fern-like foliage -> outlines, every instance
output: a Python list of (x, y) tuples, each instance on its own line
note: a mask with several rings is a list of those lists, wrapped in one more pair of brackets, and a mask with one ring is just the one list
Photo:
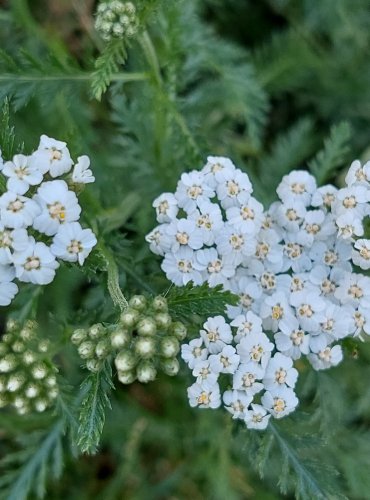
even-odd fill
[(83, 395), (79, 420), (79, 426), (77, 434), (77, 444), (81, 452), (91, 454), (96, 453), (100, 440), (104, 425), (106, 408), (111, 408), (110, 400), (109, 396), (110, 392), (114, 387), (112, 380), (112, 372), (110, 364), (107, 362), (100, 372), (89, 374), (82, 384), (81, 388)]
[(37, 431), (31, 434), (21, 436), (18, 440), (19, 450), (7, 455), (0, 463), (0, 468), (7, 470), (1, 474), (0, 481), (0, 497), (9, 500), (24, 500), (28, 498), (30, 494), (34, 493), (37, 498), (43, 498), (45, 494), (45, 488), (47, 480), (54, 479), (58, 479), (61, 475), (63, 467), (63, 451), (62, 440), (65, 429), (65, 423), (64, 419), (58, 419), (47, 431), (43, 432)]
[(320, 453), (327, 445), (318, 437), (310, 435), (297, 435), (290, 429), (287, 433), (280, 424), (270, 422), (267, 430), (264, 434), (248, 433), (248, 448), (247, 452), (252, 465), (261, 477), (278, 478), (278, 485), (280, 492), (284, 495), (294, 492), (295, 498), (305, 500), (311, 500), (346, 499), (343, 494), (337, 470), (329, 463), (323, 463), (320, 459)]
[(11, 98), (15, 109), (19, 109), (23, 107), (29, 102), (32, 97), (37, 96), (45, 107), (53, 102), (58, 93), (64, 93), (70, 96), (74, 94), (76, 89), (76, 83), (84, 83), (89, 77), (80, 70), (75, 62), (68, 60), (68, 62), (59, 60), (54, 54), (43, 55), (38, 57), (25, 50), (20, 50), (17, 55), (11, 55), (3, 50), (0, 50), (0, 100), (6, 97)]
[(320, 184), (328, 180), (338, 167), (343, 166), (344, 163), (350, 150), (349, 145), (349, 141), (351, 137), (351, 132), (349, 124), (346, 122), (342, 122), (332, 127), (329, 138), (324, 143), (324, 148), (316, 155), (314, 159), (310, 161), (309, 166), (312, 173)]
[(101, 54), (97, 59), (95, 63), (95, 70), (92, 77), (91, 88), (92, 94), (97, 100), (101, 100), (102, 95), (105, 93), (110, 83), (114, 73), (118, 72), (120, 66), (123, 65), (127, 57), (127, 42), (123, 39), (112, 39), (106, 46)]
[(222, 284), (212, 288), (206, 283), (200, 286), (194, 286), (191, 282), (184, 287), (173, 287), (169, 292), (167, 297), (169, 309), (173, 315), (181, 317), (189, 318), (189, 315), (196, 314), (202, 316), (207, 316), (223, 314), (227, 305), (236, 305), (240, 298), (229, 291), (223, 290)]

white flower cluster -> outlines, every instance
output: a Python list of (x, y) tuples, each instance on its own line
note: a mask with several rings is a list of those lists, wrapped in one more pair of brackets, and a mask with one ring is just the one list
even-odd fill
[(299, 403), (294, 389), (298, 374), (292, 363), (304, 354), (317, 371), (339, 364), (343, 356), (339, 341), (348, 336), (360, 336), (363, 332), (370, 333), (370, 278), (353, 270), (353, 264), (363, 269), (370, 269), (370, 240), (364, 239), (364, 219), (370, 212), (370, 163), (363, 166), (357, 161), (352, 164), (346, 178), (347, 187), (339, 190), (331, 185), (317, 188), (315, 180), (307, 171), (294, 171), (284, 177), (277, 190), (280, 201), (274, 203), (266, 210), (252, 195), (252, 187), (247, 174), (236, 168), (228, 158), (209, 157), (204, 169), (182, 174), (175, 193), (164, 193), (153, 202), (159, 224), (146, 238), (153, 252), (163, 256), (162, 268), (173, 283), (180, 286), (192, 281), (196, 284), (222, 285), (240, 296), (239, 306), (228, 306), (229, 325), (222, 316), (209, 318), (197, 338), (182, 346), (182, 355), (197, 381), (187, 390), (191, 406), (215, 408), (221, 406), (220, 376), (229, 376), (228, 389), (222, 395), (224, 406), (236, 418), (244, 420), (248, 428), (265, 428), (271, 415), (280, 418), (292, 412)]
[[(75, 191), (70, 190), (66, 180), (73, 186), (93, 182), (95, 179), (89, 167), (90, 163), (88, 156), (80, 156), (75, 166), (65, 143), (42, 135), (38, 149), (29, 156), (18, 154), (13, 157), (12, 161), (5, 161), (0, 157), (0, 177), (6, 189), (0, 197), (0, 306), (8, 306), (18, 291), (18, 286), (12, 281), (16, 278), (20, 281), (43, 285), (52, 282), (59, 264), (57, 259), (82, 264), (96, 243), (96, 237), (90, 229), (83, 229), (78, 221), (80, 217), (81, 211)], [(67, 180), (60, 179), (63, 175)]]
[(109, 41), (113, 38), (122, 38), (126, 36), (130, 37), (136, 34), (138, 27), (138, 21), (136, 13), (136, 8), (132, 2), (123, 2), (119, 0), (110, 0), (99, 4), (97, 11), (95, 25), (96, 30), (99, 32), (104, 40)]

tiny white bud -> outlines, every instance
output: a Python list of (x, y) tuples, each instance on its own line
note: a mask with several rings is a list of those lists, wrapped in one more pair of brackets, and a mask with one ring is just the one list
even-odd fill
[(126, 384), (130, 384), (136, 380), (136, 375), (134, 371), (128, 370), (130, 371), (118, 371), (118, 378), (121, 383)]
[(132, 369), (136, 366), (137, 362), (137, 356), (129, 350), (121, 350), (117, 355), (115, 359), (115, 364), (118, 371), (127, 371)]
[(145, 358), (149, 358), (153, 356), (155, 352), (155, 348), (156, 344), (154, 339), (155, 338), (146, 336), (145, 338), (144, 336), (136, 339), (135, 346), (135, 351), (140, 357)]
[(143, 383), (147, 383), (154, 380), (156, 376), (157, 372), (157, 371), (152, 363), (147, 361), (142, 361), (137, 367), (136, 372), (138, 380)]
[(36, 380), (41, 380), (45, 378), (47, 374), (47, 367), (44, 363), (40, 362), (32, 366), (31, 372), (33, 376)]
[(169, 336), (165, 336), (161, 341), (160, 347), (161, 355), (166, 358), (173, 358), (179, 352), (180, 346), (178, 341), (175, 337)]
[(153, 318), (149, 317), (145, 317), (138, 322), (137, 327), (137, 331), (139, 335), (151, 336), (155, 335), (155, 334), (157, 330), (156, 324)]

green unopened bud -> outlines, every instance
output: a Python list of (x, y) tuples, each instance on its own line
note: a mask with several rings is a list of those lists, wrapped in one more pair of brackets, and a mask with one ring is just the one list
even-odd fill
[(6, 330), (9, 332), (13, 332), (19, 329), (19, 325), (18, 322), (13, 319), (9, 319), (6, 324)]
[(91, 339), (97, 339), (101, 337), (105, 333), (105, 329), (103, 325), (99, 323), (100, 324), (96, 324), (90, 327), (88, 331), (88, 334)]
[(145, 383), (147, 383), (154, 380), (157, 374), (157, 371), (153, 364), (149, 361), (143, 361), (137, 366), (136, 370), (137, 378), (140, 382)]
[(137, 338), (135, 342), (135, 351), (138, 355), (139, 356), (143, 358), (149, 358), (153, 356), (155, 352), (156, 343), (153, 337), (146, 336), (142, 336), (142, 337)]
[(156, 323), (154, 319), (150, 317), (145, 317), (140, 320), (137, 325), (136, 329), (139, 335), (149, 336), (153, 336), (155, 335), (157, 330)]
[(17, 374), (10, 375), (10, 376), (7, 383), (7, 390), (10, 392), (14, 392), (18, 391), (21, 386), (25, 383), (26, 379), (25, 375), (22, 373), (15, 373)]
[(129, 303), (130, 307), (139, 311), (143, 311), (146, 307), (147, 305), (147, 301), (144, 295), (134, 295), (129, 301)]
[(13, 352), (20, 353), (24, 352), (26, 348), (25, 344), (24, 343), (20, 341), (17, 341), (13, 343), (11, 347), (12, 347)]
[(129, 328), (133, 327), (136, 323), (138, 319), (140, 314), (138, 310), (132, 308), (128, 308), (120, 315), (120, 320), (123, 326)]
[(167, 312), (168, 308), (167, 301), (163, 296), (159, 295), (160, 296), (157, 296), (153, 299), (152, 304), (153, 309), (158, 312)]
[(162, 312), (157, 314), (156, 313), (155, 319), (157, 326), (162, 329), (167, 330), (170, 326), (172, 321), (171, 317), (168, 313)]
[(103, 366), (102, 361), (94, 359), (90, 359), (86, 361), (86, 368), (90, 371), (94, 373), (96, 373), (100, 371), (102, 367)]
[(36, 384), (32, 383), (28, 385), (27, 386), (24, 392), (27, 397), (31, 399), (36, 397), (39, 393), (39, 388)]
[(28, 403), (26, 399), (20, 396), (19, 396), (15, 398), (13, 402), (14, 407), (18, 410), (18, 413), (20, 413), (20, 410), (25, 409), (24, 414), (28, 409)]
[(15, 356), (12, 354), (7, 354), (4, 358), (0, 359), (0, 373), (8, 373), (14, 369), (17, 365), (17, 361)]
[(162, 356), (166, 358), (173, 358), (179, 352), (180, 346), (178, 341), (175, 337), (171, 336), (167, 336), (162, 338), (160, 345), (160, 351)]
[(33, 376), (36, 380), (41, 380), (45, 378), (47, 374), (48, 370), (47, 366), (44, 363), (40, 362), (32, 366), (31, 371), (31, 372)]
[(48, 401), (45, 399), (36, 399), (34, 403), (34, 407), (36, 410), (37, 411), (41, 413), (41, 412), (45, 411), (48, 406)]
[(58, 396), (59, 392), (57, 388), (53, 388), (48, 392), (48, 396), (49, 400), (53, 400), (54, 399)]
[(25, 326), (20, 332), (20, 334), (19, 334), (21, 339), (28, 342), (29, 341), (35, 338), (35, 334), (34, 327)]
[(187, 335), (187, 330), (184, 324), (180, 322), (174, 322), (171, 326), (170, 332), (180, 341), (185, 339)]
[(93, 342), (89, 341), (84, 341), (78, 348), (78, 352), (80, 356), (82, 359), (86, 359), (93, 358), (95, 353), (95, 345)]
[(110, 341), (113, 348), (118, 349), (123, 347), (128, 346), (131, 341), (132, 337), (131, 333), (126, 329), (119, 326), (111, 333)]
[(104, 358), (110, 353), (111, 349), (110, 341), (107, 339), (106, 339), (98, 342), (95, 349), (96, 356), (100, 359)]
[(164, 373), (170, 376), (175, 376), (179, 371), (180, 366), (178, 360), (175, 358), (168, 358), (170, 359), (166, 359), (161, 362), (161, 367)]
[(11, 333), (7, 333), (3, 335), (2, 340), (5, 344), (12, 344), (16, 339), (16, 337)]
[(36, 358), (35, 354), (31, 351), (27, 351), (23, 353), (22, 358), (24, 364), (28, 366), (29, 365), (33, 364), (36, 360)]
[(81, 344), (84, 340), (86, 340), (88, 334), (86, 330), (82, 329), (76, 329), (73, 333), (71, 337), (71, 340), (73, 344), (77, 345)]
[(115, 359), (115, 364), (118, 371), (125, 371), (132, 370), (136, 365), (138, 360), (136, 355), (130, 350), (121, 350), (117, 355)]
[(56, 376), (53, 373), (46, 378), (45, 383), (48, 387), (55, 387), (57, 384)]
[(128, 370), (126, 371), (118, 371), (118, 378), (120, 382), (127, 385), (133, 383), (136, 379), (136, 373), (132, 370)]
[(42, 353), (47, 353), (49, 349), (50, 345), (50, 342), (47, 340), (41, 340), (38, 345), (38, 351)]

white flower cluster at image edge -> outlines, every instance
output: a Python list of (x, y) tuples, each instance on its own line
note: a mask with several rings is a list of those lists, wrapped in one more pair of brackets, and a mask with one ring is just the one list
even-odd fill
[[(205, 408), (216, 408), (223, 404), (233, 417), (244, 420), (248, 428), (265, 429), (270, 417), (281, 418), (293, 411), (299, 402), (294, 390), (298, 374), (292, 363), (305, 355), (315, 370), (337, 366), (343, 357), (340, 341), (347, 336), (359, 337), (364, 333), (370, 333), (370, 278), (354, 270), (353, 264), (365, 270), (370, 269), (370, 240), (364, 238), (364, 218), (370, 214), (370, 163), (363, 165), (358, 161), (353, 162), (346, 177), (346, 187), (339, 189), (331, 185), (317, 188), (315, 178), (305, 171), (293, 171), (284, 177), (276, 190), (280, 200), (266, 210), (252, 195), (252, 186), (247, 174), (236, 168), (228, 158), (210, 156), (202, 170), (182, 174), (175, 193), (164, 193), (153, 202), (159, 225), (146, 237), (152, 251), (163, 257), (162, 268), (175, 285), (182, 286), (191, 281), (198, 285), (207, 282), (211, 287), (219, 284), (240, 296), (239, 306), (228, 306), (229, 324), (220, 316), (209, 318), (197, 338), (182, 346), (182, 355), (197, 381), (188, 389), (190, 405)], [(221, 394), (219, 381), (226, 376), (230, 388)]]
[(38, 149), (30, 155), (16, 154), (11, 161), (3, 160), (0, 153), (0, 174), (6, 184), (6, 191), (0, 195), (0, 306), (9, 305), (18, 291), (18, 287), (14, 280), (41, 285), (45, 285), (53, 281), (60, 260), (82, 264), (96, 243), (96, 238), (91, 229), (83, 229), (79, 222), (81, 210), (76, 193), (70, 189), (66, 181), (74, 185), (92, 183), (95, 179), (89, 167), (91, 162), (87, 156), (80, 156), (75, 166), (65, 143), (42, 135)]

